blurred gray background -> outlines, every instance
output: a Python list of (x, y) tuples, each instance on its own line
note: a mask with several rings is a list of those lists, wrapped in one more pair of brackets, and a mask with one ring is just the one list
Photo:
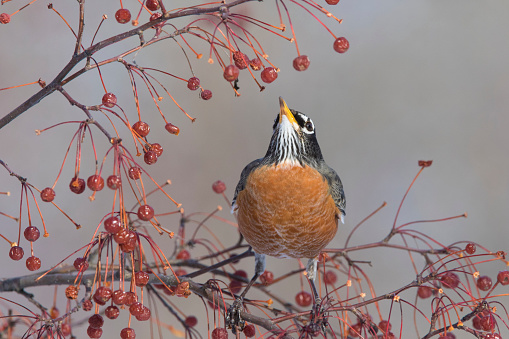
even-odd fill
[[(161, 143), (165, 153), (154, 166), (146, 167), (159, 183), (171, 178), (173, 185), (167, 190), (185, 209), (186, 213), (211, 211), (221, 204), (220, 217), (234, 220), (225, 201), (211, 190), (212, 183), (219, 179), (225, 181), (230, 200), (242, 169), (249, 161), (264, 155), (270, 138), (273, 119), (278, 111), (278, 97), (282, 96), (290, 107), (306, 113), (314, 120), (324, 158), (340, 175), (345, 187), (347, 206), (346, 223), (329, 247), (343, 247), (346, 236), (355, 225), (385, 201), (389, 204), (353, 236), (352, 245), (381, 240), (389, 231), (400, 200), (418, 169), (417, 160), (433, 160), (411, 190), (400, 214), (400, 222), (448, 217), (468, 212), (468, 219), (415, 226), (445, 244), (463, 240), (473, 240), (492, 250), (507, 250), (507, 208), (509, 197), (508, 123), (509, 87), (508, 1), (444, 1), (360, 1), (342, 0), (336, 7), (322, 4), (345, 21), (341, 24), (318, 14), (337, 36), (347, 36), (351, 47), (346, 54), (337, 54), (332, 48), (333, 38), (309, 15), (295, 5), (289, 5), (301, 53), (310, 56), (311, 64), (306, 72), (295, 72), (291, 63), (296, 54), (295, 45), (250, 25), (245, 25), (261, 42), (271, 61), (281, 69), (278, 78), (261, 93), (246, 71), (240, 72), (240, 97), (235, 97), (217, 62), (212, 65), (207, 63), (209, 48), (191, 37), (187, 39), (204, 58), (197, 60), (189, 53), (194, 72), (201, 80), (202, 87), (213, 90), (213, 99), (204, 102), (182, 82), (169, 77), (157, 76), (187, 112), (197, 119), (193, 125), (165, 94), (160, 104), (168, 120), (181, 128), (180, 136), (172, 136), (165, 131), (164, 124), (141, 80), (137, 82), (141, 97), (141, 118), (152, 126), (148, 141)], [(62, 21), (40, 1), (13, 16), (11, 23), (0, 26), (0, 88), (36, 81), (39, 77), (49, 83), (70, 58), (74, 47), (74, 38)], [(86, 119), (81, 111), (69, 105), (60, 94), (53, 94), (0, 131), (0, 158), (40, 189), (52, 185), (77, 125), (64, 125), (37, 136), (33, 132), (60, 122)], [(56, 202), (84, 227), (77, 232), (52, 206), (41, 206), (51, 237), (35, 243), (35, 253), (43, 258), (43, 269), (47, 269), (78, 247), (73, 243), (86, 244), (104, 214), (111, 210), (112, 192), (105, 189), (92, 204), (88, 199), (90, 190), (78, 197), (68, 192), (68, 184), (73, 174), (74, 145), (56, 189)], [(355, 254), (354, 259), (371, 260), (374, 267), (365, 269), (376, 282), (377, 293), (382, 294), (411, 281), (415, 277), (407, 256), (386, 249)], [(175, 42), (168, 40), (139, 52), (135, 61), (141, 66), (158, 68), (185, 78), (192, 76), (185, 58)], [(101, 68), (107, 89), (115, 93), (131, 121), (136, 121), (136, 111), (128, 76), (122, 64), (114, 63)], [(103, 25), (95, 41), (104, 39), (128, 27), (117, 24), (113, 19), (118, 2), (87, 2), (85, 43), (87, 47), (103, 12), (110, 17)], [(99, 104), (104, 92), (96, 71), (91, 71), (65, 87), (77, 101), (87, 105)], [(16, 215), (19, 209), (19, 183), (0, 168), (0, 191), (11, 191), (11, 197), (0, 195), (0, 212)], [(0, 92), (1, 113), (5, 115), (38, 90), (37, 85)], [(273, 1), (247, 3), (237, 10), (275, 24), (279, 22)], [(4, 242), (0, 261), (5, 277), (26, 274), (23, 263), (14, 263), (7, 258), (8, 245)], [(60, 1), (53, 4), (76, 29), (77, 4)], [(93, 154), (87, 137), (83, 153), (82, 178), (94, 172)], [(99, 60), (116, 55), (138, 42), (131, 39), (94, 55)], [(209, 225), (226, 244), (237, 238), (230, 228), (221, 223)], [(0, 216), (2, 234), (13, 240), (17, 237), (17, 224)], [(93, 128), (100, 162), (107, 148), (104, 137)], [(268, 259), (268, 268), (275, 271), (298, 263)], [(157, 211), (170, 211), (175, 209), (167, 200), (156, 198), (153, 203)], [(13, 13), (22, 3), (12, 2), (0, 7), (0, 12)], [(166, 227), (176, 231), (179, 218), (167, 218)], [(498, 263), (485, 272), (493, 277), (504, 265)], [(135, 153), (132, 141), (123, 129), (125, 146)], [(136, 1), (123, 1), (134, 14), (138, 7)], [(253, 265), (249, 259), (240, 264), (251, 274)], [(163, 240), (169, 250), (173, 249), (173, 241)], [(189, 21), (173, 21), (179, 28)], [(108, 126), (104, 118), (96, 112), (99, 120)], [(112, 170), (110, 158), (104, 168)], [(413, 336), (411, 321), (407, 335)]]

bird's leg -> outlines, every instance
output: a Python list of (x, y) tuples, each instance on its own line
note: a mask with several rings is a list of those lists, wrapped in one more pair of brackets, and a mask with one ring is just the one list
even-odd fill
[(317, 271), (317, 258), (313, 258), (308, 261), (306, 268), (306, 274), (311, 286), (314, 297), (314, 302), (313, 306), (311, 322), (311, 326), (317, 326), (316, 330), (321, 327), (322, 331), (325, 332), (325, 328), (327, 324), (325, 320), (321, 305), (321, 298), (320, 298), (316, 287), (315, 282)]
[(238, 330), (236, 329), (242, 330), (245, 325), (245, 321), (241, 318), (241, 314), (243, 307), (243, 302), (244, 298), (251, 286), (255, 283), (258, 278), (265, 270), (265, 255), (255, 253), (255, 271), (254, 275), (239, 297), (237, 297), (230, 307), (226, 314), (226, 324), (231, 328), (234, 333)]

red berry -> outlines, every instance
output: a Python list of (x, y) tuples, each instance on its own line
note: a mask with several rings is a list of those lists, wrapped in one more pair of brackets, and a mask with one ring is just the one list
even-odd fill
[(293, 60), (293, 67), (298, 71), (302, 71), (307, 70), (310, 64), (310, 62), (309, 58), (305, 55), (300, 55)]
[(253, 59), (249, 61), (250, 67), (253, 69), (251, 70), (257, 71), (261, 69), (263, 65), (260, 59), (256, 57), (256, 58)]
[(229, 287), (232, 293), (235, 294), (239, 293), (242, 289), (242, 282), (241, 282), (237, 280), (232, 280), (229, 285)]
[(73, 193), (80, 194), (84, 192), (86, 186), (85, 181), (84, 179), (74, 177), (71, 181), (69, 186), (70, 188), (70, 189)]
[(158, 143), (154, 143), (150, 145), (150, 150), (154, 152), (158, 158), (159, 157), (162, 155), (163, 151), (163, 150), (162, 146)]
[(115, 290), (112, 294), (112, 298), (113, 302), (117, 305), (123, 305), (126, 301), (127, 296), (125, 292), (122, 290)]
[(191, 258), (190, 253), (186, 250), (182, 250), (177, 254), (176, 258), (180, 260), (187, 260)]
[(505, 285), (504, 286), (509, 284), (509, 271), (500, 271), (497, 276), (497, 280), (501, 285)]
[(147, 272), (141, 271), (139, 271), (135, 273), (135, 280), (136, 286), (142, 287), (143, 286), (147, 285), (149, 280), (149, 275)]
[(134, 166), (130, 168), (129, 167), (128, 173), (129, 177), (133, 180), (135, 180), (140, 179), (142, 171), (141, 170), (139, 167)]
[(142, 121), (137, 121), (137, 122), (133, 124), (132, 128), (140, 137), (144, 137), (148, 135), (150, 131), (150, 128), (148, 124)]
[(224, 79), (230, 82), (234, 81), (234, 80), (238, 79), (239, 73), (240, 72), (238, 67), (234, 65), (230, 64), (231, 65), (226, 66), (224, 70), (223, 75)]
[(187, 318), (186, 316), (185, 322), (186, 326), (190, 327), (194, 327), (197, 323), (197, 318), (194, 316), (188, 316)]
[(133, 252), (137, 245), (137, 237), (136, 233), (132, 231), (128, 231), (126, 237), (126, 241), (122, 244), (120, 244), (120, 248), (123, 252), (128, 253)]
[(468, 254), (473, 255), (476, 251), (476, 245), (472, 243), (470, 243), (466, 245), (465, 250)]
[(278, 75), (276, 71), (273, 67), (266, 67), (261, 73), (261, 80), (266, 83), (271, 83), (276, 79)]
[(101, 328), (94, 328), (90, 326), (87, 329), (87, 333), (90, 338), (99, 338), (102, 336), (102, 332), (103, 332)]
[(226, 329), (222, 328), (216, 328), (212, 331), (211, 335), (211, 339), (228, 339), (228, 333)]
[(483, 291), (487, 291), (491, 288), (492, 284), (492, 279), (488, 276), (483, 276), (479, 277), (476, 283), (478, 288)]
[(267, 271), (267, 270), (261, 275), (260, 276), (260, 280), (264, 285), (268, 285), (273, 283), (274, 277), (273, 273), (271, 271)]
[(378, 326), (383, 332), (384, 333), (390, 331), (392, 329), (392, 325), (387, 321), (385, 320), (381, 320)]
[(311, 305), (312, 301), (312, 297), (311, 294), (305, 291), (301, 291), (296, 295), (295, 300), (298, 305), (302, 307), (306, 307)]
[(114, 190), (118, 189), (121, 185), (121, 177), (118, 175), (110, 175), (107, 179), (107, 185), (110, 189)]
[(151, 11), (155, 11), (159, 9), (160, 5), (158, 0), (147, 0), (145, 6)]
[(111, 216), (104, 220), (104, 226), (105, 230), (109, 233), (114, 234), (120, 231), (122, 227), (122, 225), (119, 219), (120, 218), (114, 217), (116, 216)]
[(360, 323), (355, 323), (357, 324), (353, 324), (348, 330), (348, 333), (350, 337), (356, 338), (360, 336), (362, 331), (362, 324)]
[(347, 39), (343, 37), (339, 37), (334, 41), (333, 46), (334, 50), (339, 53), (345, 53), (349, 48), (349, 43)]
[(255, 326), (252, 324), (248, 324), (244, 327), (243, 331), (245, 336), (248, 338), (254, 337), (256, 333)]
[(77, 257), (79, 258), (76, 258), (73, 264), (73, 265), (77, 271), (85, 271), (89, 268), (89, 264), (86, 258), (81, 257)]
[(10, 22), (11, 18), (11, 16), (9, 14), (5, 13), (1, 13), (0, 16), (0, 23), (2, 24), (6, 24)]
[(444, 335), (442, 335), (437, 339), (455, 339), (456, 337), (452, 332), (448, 332)]
[(37, 227), (32, 226), (28, 226), (24, 231), (24, 236), (28, 241), (35, 242), (40, 236), (40, 232)]
[(165, 129), (171, 134), (177, 135), (181, 132), (180, 131), (178, 127), (170, 123), (168, 123), (165, 125)]
[(105, 305), (106, 302), (111, 299), (113, 293), (112, 292), (110, 288), (103, 286), (99, 286), (96, 290), (93, 296), (94, 301), (98, 304), (101, 305)]
[(53, 201), (55, 197), (55, 193), (53, 189), (49, 187), (47, 187), (42, 190), (40, 194), (41, 198), (44, 202), (51, 202)]
[(417, 293), (419, 297), (423, 299), (427, 299), (427, 298), (431, 297), (432, 293), (432, 288), (431, 288), (427, 286), (419, 286)]
[(214, 182), (212, 186), (213, 191), (218, 194), (219, 194), (223, 193), (226, 189), (226, 187), (225, 183), (220, 180), (219, 180), (215, 182)]
[(243, 53), (239, 51), (235, 51), (233, 54), (233, 59), (236, 67), (241, 70), (247, 68), (248, 62), (250, 61), (248, 57)]
[(212, 98), (212, 92), (209, 90), (203, 90), (201, 93), (201, 98), (204, 100), (208, 100)]
[(491, 313), (486, 314), (488, 315), (483, 316), (480, 320), (480, 325), (482, 330), (487, 331), (493, 331), (496, 325), (496, 321), (494, 317)]
[(234, 276), (235, 275), (245, 278), (246, 280), (247, 278), (248, 277), (246, 272), (243, 270), (238, 270), (234, 272)]
[(122, 8), (116, 11), (118, 12), (115, 13), (115, 17), (118, 23), (124, 24), (130, 21), (131, 19), (131, 14), (129, 10), (127, 9)]
[(10, 249), (9, 253), (9, 257), (13, 260), (18, 261), (22, 259), (24, 255), (24, 250), (19, 246), (12, 246)]
[(91, 176), (87, 179), (87, 186), (93, 191), (101, 191), (104, 187), (104, 179), (100, 176), (96, 174)]
[(70, 324), (66, 323), (62, 323), (64, 324), (61, 324), (60, 330), (63, 336), (69, 336), (71, 333), (71, 328)]
[(495, 333), (489, 333), (484, 336), (484, 339), (501, 339), (503, 338), (499, 335), (501, 334)]
[[(154, 13), (153, 13), (149, 19), (150, 22), (154, 21), (158, 19), (162, 16), (162, 13), (158, 12)], [(162, 23), (157, 24), (151, 27), (155, 29), (156, 28), (161, 27), (165, 24), (161, 22)]]
[(156, 163), (158, 158), (156, 153), (153, 151), (147, 151), (146, 153), (145, 151), (144, 159), (145, 163), (149, 165)]
[(107, 107), (110, 108), (114, 107), (117, 102), (117, 100), (116, 96), (112, 93), (107, 93), (103, 95), (102, 100), (102, 104)]
[(187, 85), (188, 89), (193, 90), (193, 91), (198, 89), (200, 86), (200, 82), (199, 78), (195, 77), (192, 77), (188, 79)]
[(335, 272), (329, 270), (324, 273), (323, 279), (325, 284), (329, 284), (333, 285), (337, 281), (337, 277), (335, 273)]
[(105, 309), (105, 314), (107, 318), (112, 319), (112, 320), (117, 318), (119, 315), (119, 311), (118, 307), (111, 305)]
[(92, 309), (93, 305), (92, 301), (89, 299), (88, 299), (84, 301), (82, 305), (83, 310), (88, 312), (89, 311)]
[(119, 244), (124, 244), (127, 240), (129, 232), (127, 229), (123, 228), (118, 231), (118, 232), (114, 234), (114, 240)]
[(145, 321), (149, 320), (151, 316), (151, 312), (149, 308), (145, 306), (143, 306), (141, 312), (136, 318), (139, 321)]
[(339, 3), (339, 0), (325, 0), (327, 4), (331, 5), (335, 5)]
[(123, 339), (135, 339), (135, 333), (134, 329), (130, 328), (123, 328), (120, 333), (120, 337)]
[(99, 328), (103, 327), (104, 323), (104, 321), (103, 317), (99, 314), (95, 314), (91, 316), (88, 321), (89, 322), (89, 326), (93, 328)]
[(34, 271), (40, 269), (41, 265), (41, 261), (38, 257), (32, 256), (26, 259), (26, 267), (29, 269), (27, 270)]
[(449, 288), (453, 289), (457, 287), (458, 287), (460, 280), (459, 282), (459, 277), (453, 272), (447, 272), (441, 276), (441, 280), (444, 288)]
[(138, 208), (138, 213), (137, 211), (138, 218), (144, 221), (147, 221), (153, 218), (154, 216), (154, 210), (151, 206), (147, 205), (143, 205)]
[(125, 300), (124, 304), (128, 306), (130, 306), (135, 303), (136, 303), (138, 299), (136, 294), (134, 292), (128, 291), (130, 292), (125, 292)]
[(141, 314), (144, 306), (143, 305), (143, 304), (139, 302), (134, 302), (136, 303), (131, 304), (129, 308), (129, 312), (134, 316), (137, 316)]

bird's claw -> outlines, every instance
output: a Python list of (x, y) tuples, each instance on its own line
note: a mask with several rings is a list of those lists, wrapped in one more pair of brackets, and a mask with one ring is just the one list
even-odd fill
[(245, 328), (245, 320), (242, 319), (241, 314), (243, 307), (243, 298), (237, 298), (232, 304), (228, 310), (226, 314), (226, 324), (235, 334), (237, 330), (241, 331)]
[(327, 319), (327, 315), (324, 309), (321, 305), (322, 301), (319, 297), (315, 301), (313, 308), (311, 312), (311, 323), (307, 326), (310, 333), (319, 334), (320, 332), (325, 333), (328, 325)]

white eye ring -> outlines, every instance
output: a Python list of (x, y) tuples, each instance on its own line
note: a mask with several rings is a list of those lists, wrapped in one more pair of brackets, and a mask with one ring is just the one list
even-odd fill
[(313, 134), (314, 132), (314, 125), (310, 118), (304, 123), (304, 127), (303, 125), (302, 129), (306, 134)]

